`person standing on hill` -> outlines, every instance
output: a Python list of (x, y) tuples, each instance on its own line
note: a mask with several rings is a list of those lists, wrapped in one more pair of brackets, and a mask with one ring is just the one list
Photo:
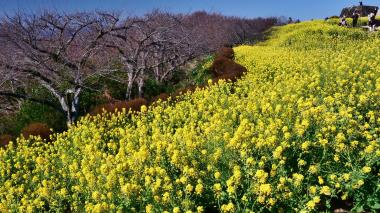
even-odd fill
[(357, 24), (359, 17), (359, 12), (356, 10), (355, 10), (352, 16), (353, 22), (353, 27), (356, 27), (357, 25)]
[(288, 23), (289, 24), (293, 23), (293, 19), (290, 17), (289, 16)]
[(374, 13), (370, 13), (368, 16), (368, 24), (370, 28), (370, 31), (374, 31), (375, 29), (375, 15)]

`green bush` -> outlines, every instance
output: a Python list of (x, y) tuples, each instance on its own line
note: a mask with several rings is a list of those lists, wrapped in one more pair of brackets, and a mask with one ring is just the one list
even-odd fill
[(195, 85), (202, 85), (206, 84), (208, 80), (212, 78), (212, 77), (210, 69), (213, 62), (214, 58), (213, 56), (208, 56), (202, 61), (198, 64), (196, 68), (191, 71), (190, 77), (192, 81), (193, 81)]

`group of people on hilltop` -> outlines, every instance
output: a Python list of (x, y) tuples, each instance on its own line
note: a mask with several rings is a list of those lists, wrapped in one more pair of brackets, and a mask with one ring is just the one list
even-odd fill
[[(356, 27), (358, 22), (359, 16), (360, 18), (360, 14), (356, 9), (351, 17), (353, 21), (352, 23), (354, 28), (355, 27)], [(346, 16), (344, 14), (343, 17), (340, 18), (340, 21), (338, 25), (340, 26), (344, 26), (348, 27), (348, 24), (346, 20)]]
[(287, 23), (288, 24), (296, 23), (300, 23), (301, 22), (298, 18), (296, 21), (292, 21), (294, 20), (290, 17), (289, 16)]
[[(378, 24), (376, 20), (377, 8), (375, 11), (371, 12), (368, 16), (368, 23), (369, 29), (370, 31), (374, 31), (376, 29), (376, 25)], [(351, 17), (353, 21), (352, 24), (353, 27), (356, 27), (358, 23), (358, 19), (360, 18), (360, 14), (358, 10), (355, 10), (352, 15)], [(344, 26), (348, 27), (348, 23), (347, 22), (346, 17), (344, 14), (343, 17), (340, 18), (339, 26)]]

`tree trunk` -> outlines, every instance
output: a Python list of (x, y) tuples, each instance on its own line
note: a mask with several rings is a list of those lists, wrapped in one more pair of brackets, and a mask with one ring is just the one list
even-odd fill
[(66, 120), (67, 127), (69, 127), (73, 124), (74, 120), (73, 122), (71, 112), (69, 109), (67, 112), (66, 110), (66, 116), (67, 122)]
[(81, 88), (76, 88), (74, 92), (71, 100), (71, 104), (70, 112), (71, 110), (70, 117), (71, 115), (70, 120), (71, 124), (72, 124), (76, 121), (78, 117), (79, 105), (79, 96), (81, 92)]
[(69, 106), (67, 101), (66, 101), (64, 96), (60, 96), (62, 97), (59, 97), (59, 102), (63, 111), (66, 113), (66, 121), (67, 127), (70, 127), (73, 122), (71, 114), (71, 110)]
[[(74, 122), (71, 111), (72, 111), (72, 105), (70, 100), (71, 99), (67, 97), (66, 98), (64, 94), (62, 94), (51, 85), (48, 83), (44, 81), (41, 81), (41, 84), (53, 94), (58, 100), (60, 104), (62, 109), (66, 114), (66, 122), (68, 127)], [(69, 93), (73, 93), (68, 90), (67, 89), (66, 94), (67, 96)], [(78, 94), (78, 96), (80, 92), (80, 88)], [(79, 102), (79, 99), (78, 100)]]
[(143, 91), (144, 81), (143, 77), (140, 77), (138, 80), (137, 85), (138, 83), (138, 95), (141, 99), (143, 96)]
[(159, 75), (160, 71), (158, 70), (160, 69), (159, 66), (157, 66), (153, 68), (154, 72), (154, 76), (156, 81), (158, 82), (160, 78)]
[(81, 92), (81, 88), (78, 88), (74, 89), (70, 89), (66, 91), (66, 97), (61, 96), (59, 99), (59, 101), (63, 110), (66, 114), (66, 122), (68, 127), (70, 127), (76, 121), (78, 117), (79, 103), (79, 96)]
[(129, 100), (131, 99), (132, 89), (133, 85), (133, 81), (128, 80), (127, 87), (126, 95), (126, 99)]

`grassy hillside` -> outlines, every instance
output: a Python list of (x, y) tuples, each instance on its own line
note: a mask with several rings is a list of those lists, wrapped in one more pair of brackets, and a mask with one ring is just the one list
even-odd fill
[(218, 210), (223, 212), (276, 211), (331, 211), (340, 202), (357, 211), (380, 209), (380, 128), (380, 65), (378, 60), (380, 40), (377, 34), (367, 34), (358, 30), (342, 28), (317, 21), (290, 25), (273, 29), (270, 40), (256, 46), (242, 46), (235, 48), (237, 61), (247, 67), (249, 72), (243, 79), (234, 84), (221, 81), (216, 85), (182, 96), (175, 104), (164, 102), (153, 108), (143, 108), (140, 114), (123, 113), (83, 118), (76, 126), (57, 136), (52, 143), (47, 144), (36, 138), (28, 140), (19, 139), (16, 146), (11, 145), (5, 150), (0, 150), (0, 211), (44, 211), (143, 212), (207, 212)]

